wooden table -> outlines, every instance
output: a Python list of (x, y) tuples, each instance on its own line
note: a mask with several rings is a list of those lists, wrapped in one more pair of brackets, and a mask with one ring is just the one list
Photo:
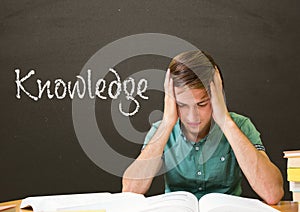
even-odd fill
[[(298, 203), (297, 202), (287, 201), (282, 201), (276, 205), (270, 205), (274, 208), (280, 211), (285, 212), (298, 212)], [(21, 200), (14, 200), (16, 201), (12, 201), (1, 203), (0, 202), (0, 206), (11, 205), (16, 205), (16, 212), (32, 212), (32, 210), (28, 209), (20, 209)], [(300, 212), (300, 209), (299, 211)]]
[(297, 202), (287, 201), (282, 201), (280, 202), (276, 205), (270, 205), (274, 208), (280, 211), (285, 212), (297, 212), (299, 206)]

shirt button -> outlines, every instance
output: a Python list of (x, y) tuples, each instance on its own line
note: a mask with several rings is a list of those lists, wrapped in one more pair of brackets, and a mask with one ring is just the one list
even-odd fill
[(196, 145), (195, 150), (198, 151), (199, 149), (198, 145), (197, 147)]
[(200, 171), (198, 171), (197, 174), (200, 175), (203, 173)]
[(226, 160), (225, 159), (225, 157), (223, 156), (219, 159), (222, 161)]
[(199, 187), (198, 190), (201, 191), (204, 189), (201, 187)]

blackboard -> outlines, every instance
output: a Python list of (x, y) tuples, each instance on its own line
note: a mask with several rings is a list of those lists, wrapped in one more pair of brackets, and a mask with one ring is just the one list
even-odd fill
[[(15, 70), (19, 68), (21, 79), (32, 70), (36, 72), (22, 84), (33, 96), (38, 94), (37, 80), (50, 81), (53, 93), (55, 79), (74, 82), (87, 63), (103, 47), (125, 37), (139, 34), (156, 33), (172, 36), (184, 40), (212, 55), (223, 71), (227, 103), (230, 110), (250, 117), (260, 132), (269, 157), (280, 169), (283, 175), (285, 184), (285, 199), (291, 199), (286, 178), (286, 160), (282, 158), (284, 150), (299, 149), (299, 119), (300, 76), (298, 68), (300, 66), (299, 45), (300, 30), (299, 1), (216, 1), (193, 0), (189, 1), (146, 1), (142, 0), (86, 1), (53, 1), (45, 0), (33, 1), (1, 0), (0, 14), (1, 114), (0, 171), (0, 201), (4, 201), (23, 198), (27, 196), (107, 191), (114, 192), (121, 192), (121, 178), (103, 169), (93, 162), (83, 150), (74, 127), (73, 100), (67, 96), (61, 99), (55, 98), (49, 99), (45, 92), (37, 102), (21, 91), (19, 99), (17, 95), (18, 89), (16, 82), (17, 74)], [(112, 120), (112, 100), (109, 98), (105, 100), (97, 99), (94, 103), (94, 111), (97, 125), (104, 138), (109, 141), (110, 147), (120, 154), (134, 159), (139, 153), (141, 145), (131, 142), (120, 134)], [(159, 118), (162, 108), (163, 92), (156, 90), (149, 90), (144, 93), (149, 99), (139, 98), (140, 108), (136, 114), (126, 118), (138, 134), (147, 132), (151, 122)], [(166, 56), (151, 54), (135, 56), (122, 61), (114, 67), (123, 81), (127, 77), (142, 70), (151, 69), (165, 70), (171, 59)], [(147, 196), (163, 192), (163, 177), (156, 178)], [(257, 197), (245, 181), (243, 195)], [(116, 77), (103, 66), (101, 72), (107, 72), (105, 78), (109, 83)], [(134, 104), (130, 104), (130, 108), (134, 110)], [(113, 113), (120, 113), (116, 108)], [(109, 96), (106, 90), (103, 95)], [(92, 74), (100, 70), (93, 70)], [(108, 157), (107, 164), (111, 162)]]

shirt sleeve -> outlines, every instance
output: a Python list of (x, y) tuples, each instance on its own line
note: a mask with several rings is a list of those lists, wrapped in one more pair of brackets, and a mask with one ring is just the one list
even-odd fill
[(254, 125), (249, 118), (246, 118), (245, 120), (240, 127), (241, 130), (248, 138), (257, 150), (260, 150), (265, 151), (265, 148), (261, 140), (260, 133), (255, 127)]

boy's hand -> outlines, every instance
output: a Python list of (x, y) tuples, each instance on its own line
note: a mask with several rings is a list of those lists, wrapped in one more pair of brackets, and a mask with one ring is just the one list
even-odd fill
[(223, 89), (222, 82), (219, 71), (217, 67), (215, 67), (215, 72), (213, 80), (210, 84), (211, 96), (211, 101), (213, 112), (212, 114), (213, 118), (222, 130), (223, 129), (226, 119), (230, 118), (225, 101), (223, 93)]
[(177, 106), (174, 93), (173, 80), (170, 75), (170, 69), (168, 69), (165, 78), (164, 87), (165, 93), (164, 104), (164, 108), (163, 121), (167, 124), (171, 124), (169, 125), (174, 126), (178, 119)]

